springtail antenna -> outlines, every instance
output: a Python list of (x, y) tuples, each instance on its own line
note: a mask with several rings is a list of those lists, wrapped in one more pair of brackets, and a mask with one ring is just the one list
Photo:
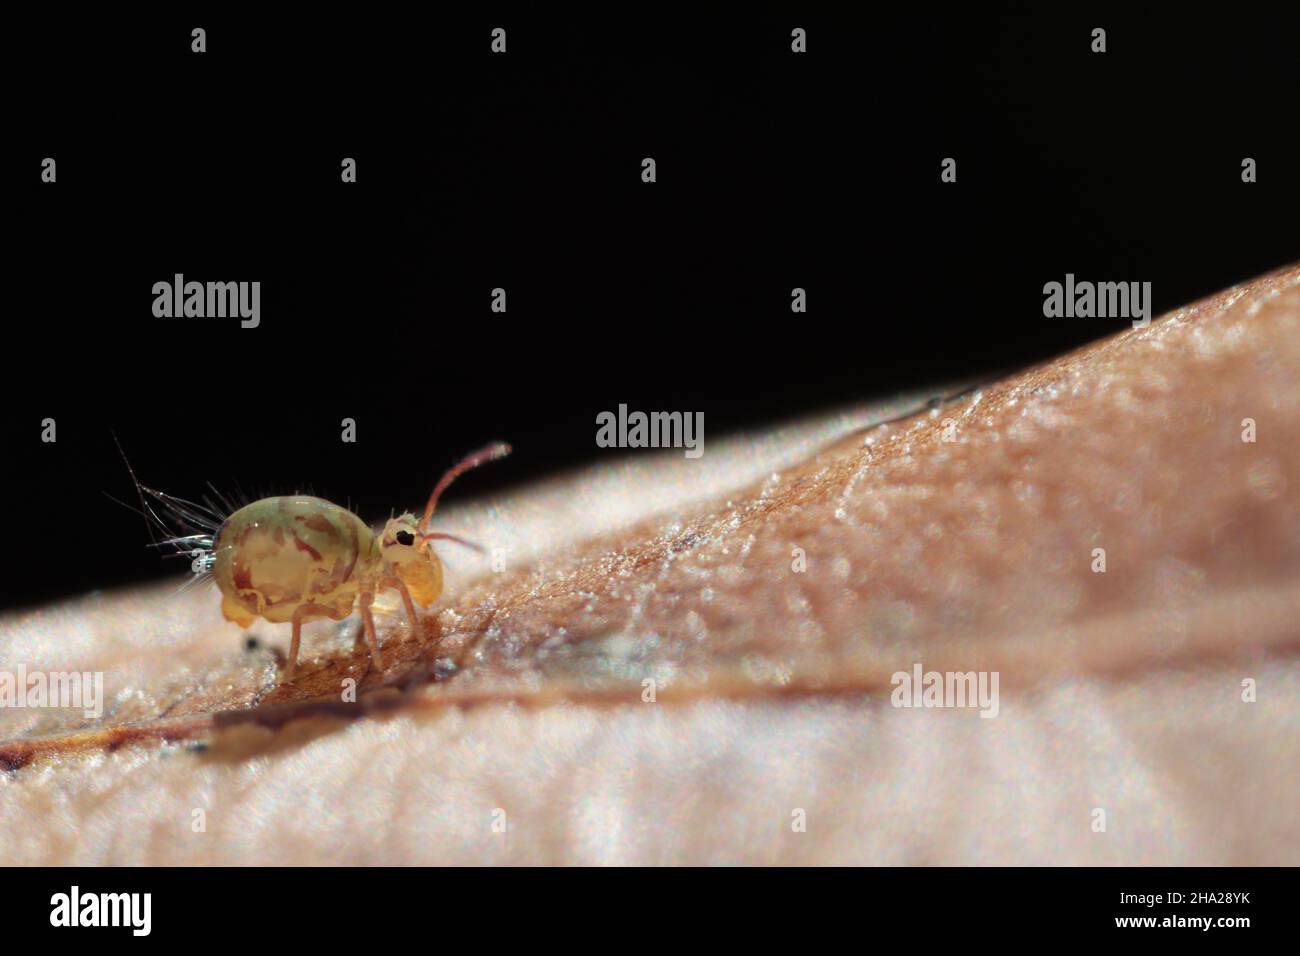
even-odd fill
[(485, 553), (485, 549), (481, 545), (455, 535), (439, 532), (433, 532), (429, 533), (422, 533), (421, 537), (425, 540), (449, 540), (459, 544), (481, 554)]
[(469, 543), (445, 534), (428, 534), (427, 529), (428, 523), (434, 513), (441, 494), (458, 477), (465, 472), (486, 463), (502, 458), (511, 452), (511, 446), (503, 442), (496, 442), (468, 455), (448, 470), (437, 483), (429, 499), (418, 527), (424, 538), (445, 538), (465, 544)]

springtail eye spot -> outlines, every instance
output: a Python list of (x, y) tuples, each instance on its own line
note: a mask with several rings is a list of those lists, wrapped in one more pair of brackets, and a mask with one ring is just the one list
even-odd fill
[(413, 533), (408, 531), (398, 531), (395, 536), (397, 543), (405, 546), (409, 546), (415, 544), (415, 537)]

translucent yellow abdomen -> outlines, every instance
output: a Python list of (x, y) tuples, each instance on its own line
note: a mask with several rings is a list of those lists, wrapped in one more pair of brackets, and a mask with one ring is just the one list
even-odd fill
[(223, 596), (223, 617), (247, 628), (258, 616), (275, 623), (290, 621), (299, 606), (314, 605), (336, 620), (349, 615), (359, 591), (372, 589), (381, 564), (380, 547), (370, 527), (349, 511), (323, 499), (307, 496), (283, 496), (258, 500), (234, 512), (220, 529), (214, 543), (213, 576)]

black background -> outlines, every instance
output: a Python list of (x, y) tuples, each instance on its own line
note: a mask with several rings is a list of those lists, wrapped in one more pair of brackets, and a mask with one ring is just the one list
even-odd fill
[[(23, 605), (171, 571), (147, 548), (141, 519), (103, 495), (133, 496), (109, 432), (117, 432), (143, 482), (183, 496), (201, 495), (206, 481), (250, 495), (312, 489), (373, 519), (421, 504), (433, 480), (457, 455), (497, 437), (514, 442), (517, 455), (468, 478), (452, 494), (485, 493), (596, 458), (595, 414), (619, 406), (705, 412), (706, 437), (840, 404), (1029, 364), (1126, 326), (1123, 320), (1043, 318), (1042, 285), (1070, 273), (1095, 280), (1151, 281), (1156, 314), (1300, 258), (1295, 66), (1300, 15), (1284, 6), (1139, 12), (1093, 5), (1069, 13), (1008, 4), (958, 14), (920, 5), (914, 13), (766, 7), (711, 14), (692, 8), (453, 15), (305, 8), (280, 21), (264, 13), (24, 14), (9, 27), (5, 201), (11, 237), (4, 330), (4, 605)], [(262, 326), (244, 331), (235, 320), (153, 318), (151, 285), (180, 272), (188, 279), (262, 281)], [(808, 289), (808, 314), (790, 314), (792, 287)], [(506, 55), (489, 52), (492, 27), (508, 29)], [(940, 183), (940, 160), (957, 158), (958, 183)], [(808, 53), (790, 53), (792, 27), (808, 30)], [(358, 183), (340, 183), (342, 157), (358, 160)], [(1108, 29), (1108, 53), (1089, 52), (1094, 26)], [(58, 183), (38, 181), (44, 156), (57, 158)], [(1259, 182), (1241, 183), (1242, 157), (1258, 160)], [(341, 418), (357, 419), (358, 443), (340, 442)], [(207, 29), (207, 53), (190, 53), (192, 27)], [(495, 286), (508, 290), (507, 314), (488, 310)], [(44, 417), (57, 419), (58, 443), (39, 441)], [(640, 161), (655, 157), (659, 182), (643, 184)]]

